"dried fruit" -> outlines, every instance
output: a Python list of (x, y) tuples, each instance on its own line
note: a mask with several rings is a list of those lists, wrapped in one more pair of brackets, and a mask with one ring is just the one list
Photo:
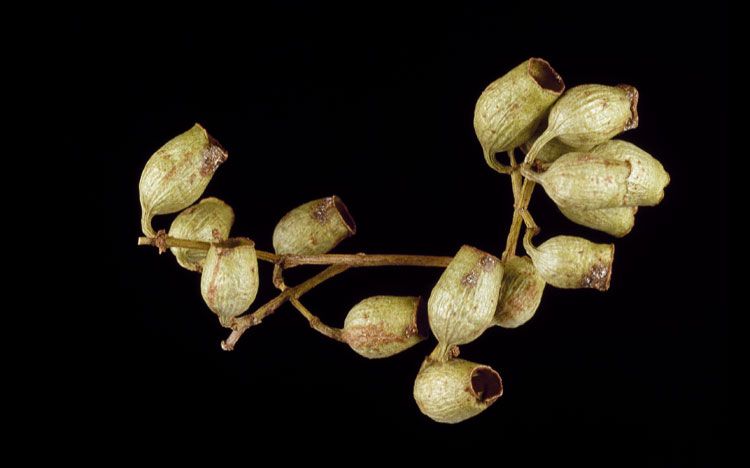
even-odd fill
[(638, 92), (634, 87), (627, 85), (609, 86), (594, 84), (576, 86), (568, 90), (550, 109), (547, 128), (534, 144), (528, 154), (533, 155), (551, 139), (556, 138), (562, 143), (580, 149), (589, 149), (608, 140), (619, 133), (638, 127), (638, 116), (637, 112)]
[(356, 225), (346, 206), (338, 196), (332, 196), (306, 203), (293, 209), (283, 216), (276, 226), (273, 235), (273, 245), (277, 254), (315, 255), (325, 253), (331, 250), (343, 240), (356, 233)]
[(344, 340), (354, 351), (363, 356), (371, 359), (388, 357), (404, 351), (425, 339), (418, 328), (418, 310), (422, 304), (421, 297), (383, 296), (373, 296), (365, 299), (354, 306), (349, 312), (345, 320), (342, 336)]
[(634, 225), (635, 217), (638, 207), (634, 206), (586, 210), (572, 207), (564, 207), (558, 206), (561, 212), (570, 220), (580, 225), (604, 232), (616, 237), (623, 237), (631, 231)]
[(527, 236), (524, 240), (524, 247), (542, 278), (548, 283), (555, 287), (568, 289), (589, 288), (605, 291), (609, 288), (614, 252), (614, 244), (596, 244), (580, 237), (568, 236), (555, 236), (535, 248)]
[(503, 76), (492, 83), (483, 91), (476, 104), (474, 116), (474, 128), (488, 162), (493, 168), (495, 154), (515, 148), (530, 138), (536, 128), (546, 115), (550, 107), (562, 93), (565, 87), (562, 79), (546, 60), (538, 58), (532, 58), (519, 65)]
[(496, 257), (473, 247), (465, 245), (461, 247), (432, 290), (428, 303), (428, 311), (429, 323), (433, 333), (444, 347), (466, 343), (475, 340), (490, 325), (496, 309), (503, 275), (502, 263)]
[(621, 140), (612, 140), (599, 145), (591, 150), (592, 153), (615, 161), (627, 161), (631, 166), (631, 172), (627, 179), (627, 191), (624, 201), (626, 205), (652, 206), (660, 203), (664, 196), (664, 189), (670, 182), (669, 174), (664, 169), (661, 163), (648, 153), (631, 143)]
[(457, 423), (477, 415), (494, 403), (503, 394), (503, 386), (501, 376), (494, 370), (488, 366), (459, 359), (454, 359), (446, 362), (426, 361), (422, 366), (416, 378), (413, 392), (414, 398), (421, 412), (435, 421), (443, 423)]
[(202, 297), (208, 306), (219, 318), (223, 325), (229, 325), (231, 319), (247, 311), (255, 299), (259, 285), (259, 280), (257, 259), (254, 244), (250, 239), (236, 238), (224, 242), (220, 245), (212, 244), (208, 251), (205, 262), (200, 285)]
[[(636, 89), (629, 86), (583, 85), (565, 92), (562, 79), (545, 60), (532, 57), (489, 85), (477, 101), (473, 123), (488, 166), (511, 177), (514, 214), (501, 259), (473, 247), (463, 246), (454, 257), (410, 255), (325, 254), (357, 229), (343, 201), (334, 196), (308, 202), (288, 212), (277, 224), (273, 234), (274, 253), (256, 250), (251, 239), (227, 239), (234, 217), (231, 207), (213, 197), (187, 208), (199, 198), (215, 170), (228, 154), (198, 125), (164, 145), (147, 163), (140, 180), (143, 233), (138, 245), (153, 245), (163, 252), (170, 247), (182, 267), (201, 272), (201, 294), (211, 310), (218, 315), (220, 323), (233, 330), (221, 344), (223, 350), (232, 350), (244, 332), (289, 302), (322, 336), (345, 343), (365, 358), (383, 358), (399, 353), (424, 339), (423, 307), (419, 297), (377, 296), (363, 300), (350, 309), (342, 330), (325, 324), (299, 300), (302, 295), (350, 268), (368, 266), (412, 266), (445, 268), (427, 301), (427, 318), (438, 343), (434, 351), (425, 359), (415, 380), (413, 394), (421, 411), (435, 421), (454, 424), (479, 414), (503, 394), (503, 382), (491, 367), (459, 359), (459, 346), (471, 342), (493, 325), (514, 329), (530, 320), (538, 309), (546, 284), (561, 288), (609, 289), (615, 245), (597, 244), (578, 237), (556, 236), (535, 247), (531, 240), (540, 230), (528, 206), (538, 182), (566, 216), (575, 222), (619, 237), (631, 231), (638, 205), (656, 205), (662, 198), (670, 177), (658, 161), (633, 144), (609, 138), (638, 125)], [(250, 307), (258, 291), (258, 258), (273, 264), (272, 283), (280, 293), (252, 313), (239, 317)], [(329, 265), (303, 282), (286, 283), (285, 270), (302, 265)], [(156, 234), (151, 225), (152, 216), (179, 211), (168, 234), (162, 229)], [(526, 230), (523, 242), (529, 257), (516, 257), (519, 236), (524, 225)], [(503, 166), (495, 155), (506, 150), (513, 167)], [(521, 145), (527, 157), (518, 165), (513, 150)]]
[(174, 213), (190, 206), (201, 196), (216, 170), (227, 158), (227, 153), (221, 145), (207, 133), (201, 125), (195, 124), (191, 129), (174, 138), (162, 146), (147, 162), (142, 173), (139, 186), (142, 215), (141, 223), (143, 234), (152, 238), (156, 234), (151, 225), (151, 220), (155, 215)]
[(582, 209), (591, 209), (608, 208), (625, 206), (628, 199), (628, 178), (631, 172), (630, 162), (615, 160), (591, 153), (568, 153), (558, 159), (549, 166), (546, 171), (540, 173), (524, 170), (523, 174), (529, 179), (542, 185), (546, 193), (558, 206)]
[[(218, 198), (210, 197), (202, 200), (197, 204), (183, 210), (172, 222), (169, 232), (169, 236), (176, 238), (209, 242), (219, 242), (227, 239), (234, 220), (234, 212), (230, 206)], [(172, 247), (171, 251), (175, 256), (178, 264), (189, 270), (201, 272), (207, 254), (206, 250)]]
[(494, 324), (505, 328), (515, 328), (525, 323), (533, 317), (541, 301), (545, 286), (545, 282), (534, 266), (530, 258), (525, 257), (512, 257), (505, 262), (501, 291), (493, 321)]

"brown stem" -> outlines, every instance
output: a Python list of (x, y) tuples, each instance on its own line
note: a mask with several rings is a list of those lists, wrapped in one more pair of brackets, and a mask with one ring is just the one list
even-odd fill
[[(193, 240), (176, 238), (167, 236), (164, 230), (160, 230), (155, 237), (138, 237), (138, 246), (153, 246), (158, 248), (161, 253), (172, 247), (181, 248), (186, 248), (200, 250), (208, 250), (213, 243), (221, 247), (222, 242), (215, 243)], [(256, 254), (259, 259), (270, 262), (276, 262), (280, 259), (278, 255), (268, 252), (256, 249)]]
[(517, 165), (513, 150), (508, 152), (512, 167), (511, 180), (513, 189), (514, 201), (514, 211), (510, 229), (507, 237), (505, 250), (501, 258), (505, 260), (516, 255), (516, 249), (520, 233), (522, 222), (525, 221), (528, 229), (532, 229), (535, 233), (539, 229), (528, 211), (528, 207), (535, 184), (533, 181), (523, 178), (519, 170), (520, 166)]
[[(407, 255), (393, 254), (378, 254), (370, 255), (362, 253), (356, 254), (289, 255), (279, 255), (256, 249), (257, 257), (262, 260), (278, 264), (285, 268), (290, 268), (302, 265), (347, 265), (353, 267), (388, 266), (446, 267), (453, 257), (441, 256)], [(139, 237), (137, 245), (150, 245), (158, 247), (160, 250), (172, 247), (178, 247), (205, 250), (210, 249), (211, 243), (207, 242), (190, 240), (157, 235), (155, 238)]]
[(286, 255), (281, 258), (280, 263), (283, 268), (290, 268), (302, 265), (347, 265), (353, 267), (390, 266), (440, 267), (446, 267), (453, 257), (441, 256), (405, 255), (395, 254), (369, 254), (359, 253), (357, 254), (333, 254), (311, 255), (304, 256), (300, 255)]
[(284, 303), (292, 298), (298, 298), (323, 282), (350, 268), (346, 265), (333, 265), (300, 284), (292, 287), (288, 287), (277, 296), (265, 304), (260, 307), (253, 313), (236, 318), (231, 325), (232, 331), (228, 338), (220, 344), (225, 351), (231, 351), (244, 332), (251, 327), (260, 324), (264, 318), (272, 314)]
[(337, 328), (331, 327), (323, 323), (318, 317), (313, 314), (295, 297), (291, 297), (290, 302), (308, 321), (311, 327), (325, 336), (340, 342), (345, 342), (342, 336), (342, 330)]

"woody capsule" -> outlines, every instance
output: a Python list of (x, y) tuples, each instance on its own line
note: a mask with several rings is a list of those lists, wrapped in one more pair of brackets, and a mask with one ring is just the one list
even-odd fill
[(550, 106), (559, 98), (565, 88), (563, 80), (546, 60), (539, 58), (530, 58), (490, 84), (480, 96), (476, 104), (474, 114), (474, 128), (483, 150), (486, 162), (493, 168), (503, 170), (495, 158), (496, 153), (508, 151), (521, 145), (530, 138), (549, 110)]
[(227, 151), (199, 124), (195, 124), (192, 128), (169, 141), (153, 154), (143, 169), (139, 184), (140, 201), (142, 212), (141, 224), (143, 233), (152, 238), (156, 233), (151, 224), (152, 218), (157, 215), (173, 213), (184, 209), (192, 204), (201, 196), (216, 170), (228, 157)]

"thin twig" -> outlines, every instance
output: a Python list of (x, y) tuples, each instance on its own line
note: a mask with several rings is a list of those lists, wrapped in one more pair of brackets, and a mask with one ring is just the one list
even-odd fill
[(516, 162), (513, 150), (508, 152), (512, 167), (511, 179), (513, 188), (514, 202), (514, 211), (512, 220), (506, 242), (506, 247), (501, 258), (505, 260), (516, 255), (516, 250), (522, 222), (526, 220), (527, 228), (538, 232), (536, 224), (528, 211), (528, 207), (535, 184), (533, 181), (523, 178), (519, 171), (519, 167)]
[(283, 268), (290, 268), (302, 265), (334, 265), (341, 264), (353, 267), (390, 266), (440, 267), (446, 267), (453, 257), (441, 256), (405, 255), (395, 254), (367, 254), (359, 253), (357, 254), (344, 254), (300, 255), (286, 255), (279, 261)]
[(342, 330), (337, 328), (331, 327), (323, 323), (317, 316), (313, 314), (295, 297), (291, 297), (290, 302), (309, 322), (310, 327), (327, 337), (341, 342), (345, 342), (342, 336)]
[[(310, 255), (279, 255), (256, 249), (258, 259), (278, 264), (285, 268), (291, 268), (302, 265), (346, 265), (354, 267), (389, 266), (445, 267), (450, 263), (452, 257), (442, 256), (407, 255), (395, 254), (332, 254)], [(207, 242), (158, 236), (154, 238), (138, 237), (138, 245), (150, 245), (162, 249), (174, 247), (208, 250), (213, 243)]]
[(231, 351), (244, 332), (251, 327), (260, 324), (264, 318), (272, 314), (284, 303), (293, 297), (298, 298), (323, 282), (350, 268), (346, 265), (332, 265), (299, 285), (287, 288), (278, 295), (252, 313), (235, 319), (231, 326), (232, 331), (228, 338), (221, 343), (221, 347), (226, 351)]

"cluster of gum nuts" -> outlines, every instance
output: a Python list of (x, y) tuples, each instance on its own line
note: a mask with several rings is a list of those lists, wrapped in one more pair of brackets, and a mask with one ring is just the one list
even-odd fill
[[(531, 58), (490, 84), (478, 99), (473, 123), (488, 165), (501, 173), (521, 173), (524, 183), (540, 184), (566, 217), (576, 223), (620, 238), (632, 229), (638, 207), (657, 205), (670, 178), (659, 162), (636, 145), (611, 138), (638, 125), (636, 89), (630, 86), (580, 85), (565, 91), (564, 82), (546, 60)], [(507, 255), (502, 259), (470, 246), (462, 246), (440, 276), (426, 304), (429, 327), (439, 344), (423, 363), (414, 382), (413, 394), (420, 411), (437, 422), (456, 423), (480, 414), (503, 394), (501, 376), (490, 367), (458, 358), (458, 346), (468, 344), (493, 325), (512, 329), (525, 323), (536, 313), (546, 284), (560, 288), (592, 288), (604, 291), (609, 287), (614, 250), (613, 244), (596, 244), (580, 237), (556, 236), (535, 247), (532, 242), (533, 233), (528, 227), (523, 243), (527, 256)], [(178, 212), (167, 234), (172, 238), (211, 242), (209, 250), (174, 247), (170, 249), (180, 266), (201, 273), (200, 289), (205, 302), (225, 326), (249, 309), (257, 294), (259, 282), (255, 244), (247, 238), (228, 238), (235, 217), (231, 206), (212, 196), (198, 201), (217, 168), (227, 159), (227, 152), (199, 124), (166, 143), (148, 160), (139, 182), (143, 234), (154, 239), (158, 234), (152, 227), (153, 216)], [(419, 297), (374, 296), (357, 303), (349, 312), (340, 333), (343, 341), (365, 358), (384, 358), (398, 353), (424, 340), (428, 332), (417, 325), (422, 302)], [(278, 223), (272, 236), (276, 255), (318, 255), (327, 253), (357, 229), (343, 201), (334, 196), (308, 202), (288, 212)], [(502, 165), (496, 155), (520, 148), (526, 154), (523, 164)]]

